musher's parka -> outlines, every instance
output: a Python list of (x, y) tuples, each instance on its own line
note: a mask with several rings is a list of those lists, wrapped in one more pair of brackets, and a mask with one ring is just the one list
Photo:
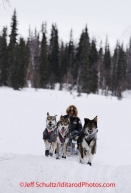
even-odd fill
[[(66, 109), (66, 111), (67, 115), (64, 115), (65, 118), (69, 118), (70, 120), (70, 127), (69, 128), (71, 133), (74, 133), (76, 130), (79, 134), (81, 132), (82, 128), (82, 126), (81, 121), (79, 117), (77, 117), (78, 113), (78, 111), (76, 107), (77, 106), (71, 105)], [(74, 109), (74, 113), (71, 117), (69, 113), (71, 108)]]

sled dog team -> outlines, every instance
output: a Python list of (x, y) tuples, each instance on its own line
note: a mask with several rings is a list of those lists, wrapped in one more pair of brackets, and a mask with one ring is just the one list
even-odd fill
[[(87, 118), (84, 118), (84, 124), (83, 128), (80, 120), (78, 116), (78, 112), (77, 108), (73, 105), (71, 105), (67, 108), (66, 112), (67, 114), (63, 116), (61, 116), (59, 121), (57, 123), (56, 118), (57, 115), (53, 116), (51, 116), (48, 112), (47, 114), (46, 123), (46, 127), (43, 133), (43, 138), (45, 145), (45, 156), (53, 156), (53, 154), (56, 154), (56, 159), (60, 159), (60, 157), (61, 157), (66, 159), (67, 153), (67, 149), (70, 154), (74, 154), (78, 152), (79, 150), (80, 158), (80, 163), (85, 163), (85, 162), (91, 166), (92, 164), (93, 155), (96, 153), (97, 133), (98, 132), (97, 127), (97, 116), (93, 119), (91, 120)], [(77, 151), (75, 151), (75, 145), (77, 142)]]

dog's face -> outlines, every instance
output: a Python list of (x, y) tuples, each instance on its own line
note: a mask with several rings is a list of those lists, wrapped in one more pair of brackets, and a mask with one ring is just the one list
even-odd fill
[(69, 132), (69, 128), (70, 120), (67, 118), (63, 118), (65, 117), (61, 116), (60, 119), (58, 126), (58, 132), (62, 135), (60, 136), (65, 137), (65, 135)]
[(47, 129), (50, 131), (54, 130), (56, 125), (56, 116), (58, 115), (52, 116), (50, 116), (49, 113), (47, 113), (46, 124)]
[(89, 118), (84, 118), (85, 123), (84, 124), (85, 133), (87, 134), (91, 134), (95, 132), (97, 128), (97, 115), (93, 120), (87, 119)]

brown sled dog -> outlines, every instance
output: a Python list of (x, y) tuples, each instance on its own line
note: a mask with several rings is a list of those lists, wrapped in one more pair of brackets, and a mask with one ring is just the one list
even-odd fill
[[(97, 127), (97, 116), (92, 120), (91, 120), (87, 118), (84, 119), (84, 126), (77, 141), (78, 145), (78, 148), (80, 152), (80, 163), (84, 163), (84, 161), (91, 166), (92, 164), (93, 155), (96, 153), (96, 147), (97, 135), (96, 133), (98, 132)], [(87, 158), (87, 162), (85, 159), (83, 158)]]
[(66, 159), (67, 150), (67, 146), (69, 138), (69, 126), (70, 122), (69, 118), (65, 118), (62, 116), (61, 116), (59, 121), (58, 122), (57, 133), (56, 148), (56, 159), (60, 159), (60, 157), (61, 155), (63, 159), (64, 158)]

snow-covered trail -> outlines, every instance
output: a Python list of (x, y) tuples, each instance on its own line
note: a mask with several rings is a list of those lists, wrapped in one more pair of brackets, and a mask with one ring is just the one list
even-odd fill
[[(116, 167), (112, 165), (99, 165), (95, 164), (91, 167), (87, 165), (78, 163), (77, 158), (73, 158), (65, 160), (57, 160), (53, 158), (41, 156), (27, 155), (4, 154), (0, 154), (0, 173), (3, 173), (0, 176), (0, 188), (2, 193), (41, 193), (45, 192), (50, 193), (58, 192), (62, 193), (66, 192), (69, 193), (71, 192), (96, 193), (129, 193), (131, 189), (130, 177), (131, 173), (131, 166), (120, 166)], [(56, 184), (64, 182), (69, 183), (81, 183), (85, 182), (90, 183), (115, 183), (115, 187), (102, 188), (98, 187), (82, 187), (44, 187), (43, 182), (49, 184), (50, 182)], [(29, 187), (22, 187), (20, 185), (21, 182), (23, 182), (25, 186), (27, 186), (27, 183), (35, 183), (29, 185)], [(38, 185), (43, 186), (38, 188)]]
[[(131, 100), (129, 96), (121, 101), (119, 101), (115, 98), (100, 96), (83, 94), (82, 97), (76, 97), (76, 94), (72, 95), (66, 92), (43, 90), (34, 91), (33, 89), (26, 89), (22, 91), (14, 91), (8, 88), (0, 88), (0, 117), (1, 121), (0, 132), (0, 193), (44, 193), (42, 192), (53, 193), (57, 192), (64, 193), (73, 193), (77, 192), (88, 193), (131, 193), (131, 185), (130, 181), (131, 177), (131, 145), (130, 141), (131, 131), (130, 126), (131, 104)], [(65, 160), (56, 160), (54, 156), (53, 158), (44, 156), (44, 144), (42, 138), (42, 133), (45, 128), (45, 122), (47, 111), (52, 115), (57, 115), (57, 120), (59, 120), (60, 115), (64, 115), (67, 107), (72, 104), (76, 105), (78, 109), (80, 118), (83, 123), (85, 117), (94, 118), (97, 114), (98, 118), (98, 142), (97, 153), (94, 157), (93, 166), (91, 167), (85, 164), (79, 164), (79, 156), (73, 157), (69, 157)], [(20, 187), (20, 182), (30, 183), (32, 182), (59, 183), (57, 182), (76, 183), (84, 182), (91, 183), (115, 183), (115, 187), (110, 188), (82, 187), (71, 188), (67, 187), (54, 187), (50, 188), (38, 187)]]

